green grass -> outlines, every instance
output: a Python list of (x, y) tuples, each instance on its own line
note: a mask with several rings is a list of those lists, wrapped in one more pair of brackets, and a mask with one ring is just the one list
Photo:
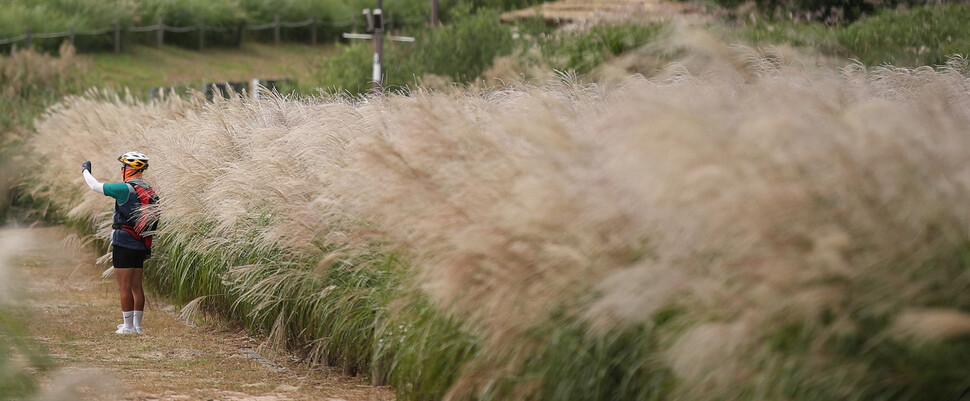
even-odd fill
[[(192, 250), (190, 243), (204, 238), (204, 233), (189, 239), (189, 243), (168, 243), (163, 239), (159, 244), (165, 251), (164, 269), (148, 270), (146, 278), (160, 292), (183, 304), (201, 297), (205, 308), (224, 314), (243, 323), (254, 332), (287, 338), (290, 346), (300, 348), (330, 364), (343, 367), (350, 371), (367, 372), (372, 355), (371, 348), (381, 291), (385, 291), (389, 281), (385, 278), (394, 262), (392, 257), (375, 255), (375, 260), (344, 260), (336, 262), (321, 276), (311, 264), (281, 250), (257, 251), (237, 243), (219, 252), (201, 252)], [(232, 266), (248, 266), (258, 264), (260, 268), (232, 270)]]
[[(461, 345), (473, 342), (467, 335), (462, 335), (455, 324), (434, 314), (423, 300), (403, 304), (406, 310), (416, 311), (422, 319), (411, 320), (412, 314), (396, 314), (393, 321), (385, 311), (402, 302), (398, 292), (402, 275), (399, 260), (376, 249), (371, 255), (362, 259), (335, 261), (322, 272), (309, 261), (303, 261), (284, 251), (248, 251), (256, 248), (233, 243), (226, 252), (198, 252), (190, 249), (190, 243), (206, 236), (189, 237), (188, 243), (170, 243), (164, 238), (158, 243), (165, 251), (164, 268), (146, 270), (146, 279), (158, 291), (183, 304), (204, 296), (203, 307), (242, 322), (252, 331), (275, 338), (285, 338), (288, 347), (314, 360), (343, 368), (347, 372), (370, 375), (376, 358), (383, 362), (378, 365), (391, 383), (396, 383), (401, 394), (440, 397), (450, 384), (464, 360), (462, 352), (454, 356), (447, 342), (438, 342), (442, 338), (463, 338)], [(229, 267), (251, 265), (259, 262), (260, 268), (234, 270)], [(416, 328), (404, 336), (400, 329), (405, 325)]]
[(910, 10), (886, 11), (852, 24), (836, 33), (839, 43), (860, 59), (864, 63), (870, 65), (885, 63), (904, 66), (929, 65), (944, 64), (950, 54), (970, 54), (970, 27), (967, 23), (970, 19), (970, 7), (963, 5), (949, 5), (940, 7), (921, 7)]
[(571, 399), (602, 400), (663, 400), (668, 398), (676, 383), (674, 376), (664, 364), (654, 357), (658, 351), (656, 335), (645, 324), (626, 329), (592, 336), (587, 326), (570, 321), (564, 326), (557, 327), (550, 340), (524, 368), (526, 374), (537, 374), (542, 383), (541, 399), (558, 400)]
[(248, 81), (254, 78), (267, 79), (289, 78), (300, 82), (308, 81), (317, 64), (334, 50), (330, 45), (313, 46), (302, 44), (284, 44), (278, 47), (266, 44), (247, 43), (241, 49), (211, 49), (200, 52), (174, 46), (166, 46), (161, 49), (148, 46), (136, 46), (121, 54), (103, 53), (88, 55), (92, 65), (84, 75), (84, 86), (96, 86), (120, 90), (128, 88), (137, 96), (145, 96), (152, 87), (184, 85), (200, 89), (203, 82)]
[[(832, 399), (861, 400), (956, 400), (962, 391), (970, 387), (970, 370), (964, 362), (970, 355), (970, 340), (959, 338), (924, 344), (893, 339), (880, 335), (888, 325), (887, 315), (876, 315), (860, 310), (853, 315), (862, 325), (856, 333), (831, 337), (822, 344), (818, 343), (819, 328), (810, 328), (796, 324), (786, 326), (768, 338), (765, 346), (780, 357), (765, 362), (773, 373), (766, 378), (772, 385), (771, 392), (786, 399), (808, 401)], [(820, 347), (835, 358), (825, 363), (811, 360), (809, 347)], [(806, 380), (816, 369), (827, 369), (835, 373), (825, 376), (821, 382)]]
[(858, 20), (847, 25), (828, 26), (818, 22), (794, 22), (790, 20), (766, 20), (751, 24), (742, 24), (733, 30), (745, 42), (762, 45), (781, 44), (814, 49), (824, 54), (844, 58), (856, 59), (867, 65), (891, 64), (897, 66), (909, 67), (944, 64), (951, 54), (970, 54), (970, 28), (965, 22), (970, 19), (970, 7), (963, 5), (946, 5), (894, 10), (889, 9), (883, 10), (872, 16)]
[[(163, 268), (146, 269), (146, 278), (159, 291), (183, 303), (202, 296), (206, 308), (245, 323), (251, 330), (271, 337), (282, 335), (293, 350), (353, 373), (368, 375), (376, 371), (394, 386), (401, 398), (417, 400), (439, 399), (451, 388), (462, 371), (480, 369), (494, 373), (495, 356), (481, 353), (480, 340), (462, 328), (460, 321), (431, 306), (428, 300), (407, 288), (407, 270), (394, 255), (385, 255), (376, 247), (371, 256), (355, 260), (339, 260), (322, 270), (285, 252), (254, 252), (236, 251), (200, 253), (189, 250), (189, 243), (167, 243), (164, 237), (159, 244), (167, 257)], [(576, 400), (616, 399), (639, 400), (662, 400), (675, 385), (671, 373), (658, 362), (650, 362), (658, 340), (645, 325), (619, 332), (594, 335), (578, 319), (568, 318), (557, 323), (539, 322), (533, 330), (536, 338), (550, 338), (511, 375), (505, 374), (476, 398), (498, 400), (515, 398), (524, 391), (539, 399)], [(256, 249), (233, 241), (230, 249)], [(229, 268), (260, 263), (259, 269), (233, 269)], [(201, 233), (192, 243), (206, 236)], [(542, 385), (534, 388), (533, 381)]]
[(775, 21), (763, 21), (752, 24), (746, 24), (739, 26), (737, 30), (745, 42), (761, 45), (782, 44), (803, 48), (816, 49), (824, 54), (843, 55), (847, 52), (840, 44), (833, 28), (820, 23), (795, 22), (790, 20), (777, 20)]
[(380, 370), (403, 398), (419, 400), (440, 398), (441, 394), (453, 384), (467, 363), (479, 356), (479, 340), (461, 327), (459, 320), (448, 316), (435, 309), (428, 300), (416, 293), (388, 303), (382, 310), (382, 320), (376, 334), (377, 342), (374, 346), (374, 360)]

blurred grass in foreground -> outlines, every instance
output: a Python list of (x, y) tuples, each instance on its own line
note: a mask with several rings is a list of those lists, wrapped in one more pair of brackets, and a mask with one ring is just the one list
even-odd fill
[[(18, 301), (22, 298), (22, 291), (17, 284), (16, 273), (12, 269), (13, 260), (21, 253), (28, 240), (19, 236), (4, 228), (0, 233), (0, 400), (14, 400), (29, 399), (38, 392), (37, 377), (53, 369), (53, 362), (49, 356), (32, 341), (21, 322), (27, 317)], [(5, 174), (4, 170), (0, 170), (0, 174)]]

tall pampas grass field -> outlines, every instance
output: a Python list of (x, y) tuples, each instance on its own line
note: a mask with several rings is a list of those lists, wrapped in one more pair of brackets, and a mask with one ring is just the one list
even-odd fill
[(967, 59), (954, 56), (946, 66), (906, 69), (853, 64), (833, 69), (788, 51), (731, 47), (695, 38), (681, 42), (680, 58), (651, 77), (626, 77), (601, 85), (569, 80), (442, 93), (420, 89), (381, 98), (322, 97), (303, 99), (269, 96), (215, 100), (171, 98), (148, 103), (98, 91), (67, 99), (38, 119), (31, 149), (42, 164), (25, 190), (100, 239), (110, 232), (111, 202), (87, 189), (80, 175), (80, 162), (92, 159), (96, 178), (111, 183), (121, 178), (116, 155), (136, 148), (152, 157), (147, 177), (161, 195), (159, 249), (145, 273), (156, 289), (191, 308), (217, 311), (239, 320), (280, 346), (295, 349), (311, 361), (335, 365), (394, 385), (402, 399), (889, 400), (957, 399), (970, 384), (970, 99)]

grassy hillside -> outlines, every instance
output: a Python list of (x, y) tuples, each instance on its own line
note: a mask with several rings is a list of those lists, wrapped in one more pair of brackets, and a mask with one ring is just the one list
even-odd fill
[(137, 46), (122, 54), (106, 53), (81, 56), (90, 60), (90, 67), (84, 77), (85, 85), (121, 90), (127, 87), (138, 96), (144, 96), (151, 87), (187, 85), (200, 89), (202, 82), (247, 81), (254, 78), (267, 79), (287, 78), (302, 82), (309, 81), (319, 62), (332, 52), (333, 46), (313, 46), (297, 44), (284, 44), (278, 47), (268, 44), (247, 43), (241, 48), (208, 49), (202, 52), (171, 46), (167, 46), (160, 50), (150, 46)]

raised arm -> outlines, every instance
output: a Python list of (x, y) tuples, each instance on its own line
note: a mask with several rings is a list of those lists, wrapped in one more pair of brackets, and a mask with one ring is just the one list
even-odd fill
[(129, 193), (133, 191), (126, 183), (112, 183), (104, 184), (98, 181), (91, 173), (91, 165), (90, 161), (87, 161), (82, 164), (82, 174), (85, 180), (86, 184), (90, 187), (92, 191), (114, 198), (118, 204), (123, 204), (129, 199)]
[(93, 177), (91, 173), (90, 174), (91, 165), (89, 161), (82, 164), (82, 174), (86, 183), (92, 191), (102, 194), (104, 194), (104, 184), (100, 183), (97, 179)]

